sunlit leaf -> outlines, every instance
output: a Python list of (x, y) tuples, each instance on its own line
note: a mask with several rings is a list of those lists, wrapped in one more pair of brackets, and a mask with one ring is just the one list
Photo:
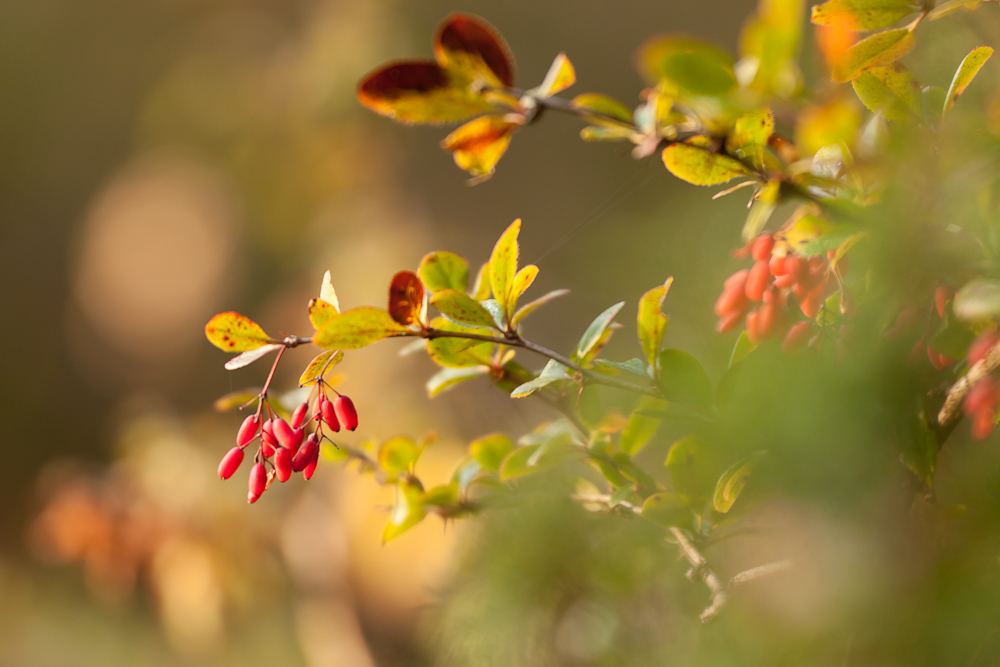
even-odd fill
[(426, 386), (428, 396), (432, 398), (466, 381), (489, 375), (490, 367), (478, 365), (476, 366), (455, 368), (451, 367), (442, 368), (427, 381)]
[(812, 7), (811, 22), (818, 25), (836, 25), (847, 22), (854, 30), (876, 30), (889, 27), (901, 19), (921, 10), (920, 2), (912, 0), (828, 0), (824, 3)]
[(660, 409), (663, 407), (663, 401), (649, 397), (643, 397), (636, 408), (629, 417), (628, 421), (620, 436), (619, 443), (620, 450), (630, 456), (634, 456), (652, 439), (659, 427), (661, 422), (659, 418), (648, 416), (645, 411)]
[(618, 100), (606, 95), (595, 93), (584, 93), (573, 98), (570, 102), (571, 107), (584, 113), (586, 119), (590, 122), (601, 124), (609, 123), (616, 127), (625, 129), (632, 133), (632, 111)]
[(510, 319), (511, 309), (508, 305), (512, 288), (517, 271), (519, 250), (517, 239), (522, 221), (518, 218), (503, 233), (493, 249), (489, 263), (489, 275), (490, 283), (494, 297), (498, 302), (508, 320)]
[(476, 279), (470, 292), (470, 296), (477, 301), (482, 302), (490, 297), (491, 284), (490, 280), (489, 263), (487, 262), (482, 265), (476, 275)]
[(986, 46), (981, 46), (972, 50), (963, 60), (955, 74), (948, 90), (942, 113), (946, 114), (953, 106), (956, 100), (966, 89), (980, 69), (991, 56), (993, 52), (993, 48)]
[(538, 273), (539, 269), (534, 265), (528, 265), (518, 271), (512, 284), (509, 299), (509, 310), (513, 311), (518, 301), (525, 291), (530, 287)]
[(473, 82), (479, 79), (490, 85), (511, 87), (514, 82), (514, 62), (507, 45), (496, 29), (482, 18), (463, 14), (452, 14), (445, 19), (439, 27), (434, 39), (434, 53), (438, 63), (453, 73), (457, 73), (468, 82)]
[(269, 337), (259, 325), (248, 317), (235, 312), (224, 312), (216, 315), (206, 324), (205, 329), (206, 336), (213, 345), (227, 352), (243, 352), (255, 349), (275, 341)]
[(733, 60), (725, 51), (695, 40), (682, 37), (660, 36), (649, 39), (637, 51), (634, 58), (639, 71), (651, 85), (665, 79), (685, 93), (694, 96), (721, 96), (735, 86), (735, 77), (732, 70)]
[(733, 465), (724, 472), (716, 484), (713, 499), (713, 507), (718, 513), (728, 513), (742, 492), (756, 464), (764, 454), (764, 452), (757, 452), (751, 456)]
[(394, 437), (382, 444), (378, 452), (378, 460), (381, 467), (391, 475), (411, 471), (421, 453), (421, 448), (409, 438), (403, 437)]
[[(427, 350), (432, 359), (441, 366), (452, 368), (464, 368), (474, 366), (490, 365), (490, 356), (494, 346), (487, 342), (470, 344), (468, 340), (452, 337), (441, 337), (432, 339), (426, 341)], [(482, 334), (481, 330), (464, 326), (442, 317), (434, 319), (431, 323), (431, 328), (447, 331)]]
[(479, 327), (496, 328), (496, 325), (490, 313), (481, 305), (463, 292), (453, 289), (446, 289), (436, 293), (431, 299), (431, 303), (448, 318), (461, 324)]
[(313, 339), (314, 344), (326, 349), (339, 349), (348, 350), (361, 348), (390, 336), (405, 334), (409, 331), (393, 319), (387, 311), (372, 307), (360, 307), (346, 311), (331, 319), (317, 332)]
[(542, 98), (545, 98), (560, 92), (572, 86), (576, 81), (576, 77), (574, 68), (572, 64), (564, 53), (560, 53), (554, 60), (543, 81), (537, 88), (530, 92)]
[(470, 443), (469, 448), (471, 456), (481, 464), (482, 468), (494, 472), (498, 471), (503, 461), (515, 448), (514, 443), (507, 436), (497, 433), (480, 438)]
[(314, 329), (318, 330), (324, 326), (329, 320), (339, 314), (337, 310), (334, 306), (322, 299), (314, 298), (309, 301), (308, 308), (309, 319)]
[(663, 526), (689, 528), (693, 523), (691, 511), (686, 500), (676, 493), (658, 493), (648, 497), (642, 505), (642, 517)]
[(432, 293), (447, 289), (452, 289), (464, 291), (468, 288), (469, 268), (465, 259), (454, 253), (446, 251), (437, 251), (427, 255), (422, 259), (417, 273), (424, 286)]
[(882, 112), (887, 120), (900, 121), (921, 117), (922, 105), (919, 85), (908, 69), (899, 63), (893, 63), (887, 67), (874, 67), (862, 72), (851, 83), (861, 102), (872, 112)]
[(568, 380), (573, 379), (565, 366), (554, 360), (549, 360), (537, 378), (535, 378), (519, 386), (512, 391), (511, 398), (520, 398), (525, 397), (538, 390), (557, 381)]
[(927, 18), (932, 21), (937, 20), (961, 11), (973, 11), (981, 7), (987, 0), (949, 0), (936, 5), (928, 14)]
[(660, 372), (659, 384), (664, 395), (669, 400), (675, 400), (707, 410), (713, 406), (713, 391), (711, 382), (700, 363), (689, 353), (676, 349), (666, 349), (659, 356)]
[(414, 60), (389, 64), (367, 75), (358, 86), (357, 99), (362, 105), (379, 114), (400, 122), (412, 124), (427, 123), (436, 124), (462, 121), (477, 115), (498, 110), (484, 96), (469, 88), (467, 80), (457, 79), (453, 74), (436, 62), (429, 60)]
[(701, 148), (681, 143), (675, 143), (665, 148), (662, 153), (662, 159), (667, 169), (678, 178), (696, 185), (714, 185), (723, 183), (737, 177), (746, 175), (750, 172), (742, 163), (730, 157), (713, 153)]
[(637, 328), (638, 334), (643, 350), (650, 365), (656, 369), (657, 359), (662, 341), (669, 319), (662, 312), (662, 305), (674, 278), (670, 277), (663, 284), (648, 291), (641, 297), (638, 305)]
[(321, 377), (325, 376), (329, 371), (341, 362), (344, 356), (343, 352), (339, 350), (327, 350), (314, 358), (309, 364), (300, 376), (299, 386), (307, 386), (313, 384)]
[(424, 493), (420, 501), (423, 506), (429, 506), (444, 507), (453, 503), (458, 499), (458, 483), (448, 483), (450, 484), (435, 486)]
[(764, 150), (774, 130), (774, 114), (768, 107), (745, 113), (737, 119), (734, 130), (727, 139), (727, 148), (739, 157), (751, 160), (758, 168), (763, 169), (763, 158)]
[(419, 523), (426, 515), (422, 505), (423, 488), (417, 482), (401, 482), (396, 487), (394, 507), (389, 522), (384, 528), (382, 538), (384, 542), (388, 542)]
[(582, 140), (591, 142), (602, 141), (621, 141), (631, 139), (635, 133), (635, 129), (624, 127), (594, 126), (588, 126), (581, 129), (580, 136)]
[(394, 276), (389, 286), (388, 312), (391, 318), (399, 324), (404, 326), (420, 324), (425, 318), (425, 294), (423, 285), (415, 273), (408, 271), (401, 271)]
[(259, 397), (259, 389), (247, 389), (239, 391), (232, 392), (216, 399), (212, 406), (214, 410), (221, 412), (232, 410), (240, 407)]
[(786, 98), (793, 96), (800, 88), (802, 76), (798, 66), (805, 0), (764, 0), (759, 2), (756, 13), (745, 21), (739, 37), (740, 54), (744, 57), (733, 67), (737, 80), (745, 87)]
[(228, 370), (235, 370), (246, 366), (254, 362), (270, 353), (282, 348), (283, 344), (269, 344), (242, 353), (226, 362), (225, 367)]
[(615, 317), (624, 305), (624, 300), (609, 307), (594, 319), (585, 332), (580, 341), (577, 348), (577, 355), (581, 358), (585, 357), (597, 344)]
[(332, 283), (331, 273), (328, 269), (324, 274), (321, 286), (320, 299), (333, 307), (336, 313), (340, 313), (340, 307), (338, 298)]
[(840, 83), (852, 80), (866, 69), (889, 65), (900, 58), (911, 50), (915, 43), (915, 39), (911, 30), (907, 28), (899, 28), (873, 34), (850, 47), (847, 51), (842, 65), (831, 73), (834, 81)]
[(806, 107), (798, 115), (795, 128), (795, 141), (806, 156), (811, 156), (825, 146), (845, 144), (852, 147), (861, 123), (858, 103), (849, 96), (842, 96), (823, 103)]
[(506, 329), (506, 318), (500, 305), (496, 299), (486, 299), (478, 303), (489, 312), (497, 329), (502, 330)]
[(560, 289), (548, 293), (524, 305), (515, 312), (511, 324), (516, 327), (518, 323), (537, 308), (554, 299), (569, 293), (569, 289)]
[(457, 166), (474, 176), (485, 177), (493, 173), (496, 165), (505, 152), (510, 142), (512, 132), (522, 124), (521, 120), (510, 120), (507, 116), (488, 115), (471, 120), (448, 135), (441, 143), (442, 148), (451, 153)]
[(348, 459), (349, 455), (346, 449), (337, 447), (330, 443), (326, 442), (321, 445), (320, 452), (324, 459), (336, 463)]

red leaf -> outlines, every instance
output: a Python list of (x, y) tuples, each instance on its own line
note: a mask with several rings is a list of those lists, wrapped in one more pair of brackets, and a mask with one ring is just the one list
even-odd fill
[(424, 318), (422, 317), (424, 310), (424, 287), (416, 274), (409, 271), (401, 271), (393, 277), (389, 290), (389, 302), (388, 311), (393, 320), (402, 325), (420, 324)]
[(434, 41), (434, 53), (439, 63), (447, 68), (457, 64), (460, 68), (463, 63), (455, 61), (460, 59), (462, 55), (471, 56), (473, 61), (478, 60), (493, 74), (499, 84), (510, 88), (514, 82), (514, 64), (509, 48), (497, 30), (483, 19), (474, 16), (461, 14), (451, 14), (440, 27)]

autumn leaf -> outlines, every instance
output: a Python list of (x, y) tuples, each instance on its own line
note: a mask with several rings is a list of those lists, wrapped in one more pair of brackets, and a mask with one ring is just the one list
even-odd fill
[(323, 348), (348, 350), (361, 348), (390, 336), (406, 334), (409, 330), (392, 319), (387, 311), (372, 307), (359, 307), (344, 312), (328, 321), (314, 336), (313, 343)]
[(441, 143), (441, 147), (451, 153), (457, 166), (476, 177), (477, 182), (490, 177), (494, 171), (497, 164), (507, 149), (513, 132), (523, 124), (523, 118), (515, 115), (498, 116), (490, 115), (472, 120), (453, 131)]
[(419, 278), (415, 273), (408, 271), (401, 271), (394, 276), (389, 287), (389, 302), (388, 311), (393, 320), (404, 326), (413, 325), (419, 325), (426, 320), (425, 295), (424, 287)]
[(956, 72), (947, 93), (942, 113), (947, 113), (953, 106), (956, 100), (966, 89), (981, 68), (993, 53), (993, 49), (987, 46), (980, 46), (970, 52), (965, 58)]
[(734, 178), (747, 175), (749, 171), (742, 163), (730, 157), (716, 154), (702, 148), (681, 143), (676, 143), (664, 148), (662, 155), (663, 161), (668, 170), (680, 179), (696, 185), (714, 185), (724, 183)]
[(853, 80), (863, 71), (867, 69), (889, 65), (903, 56), (911, 50), (915, 43), (915, 39), (912, 32), (909, 28), (899, 28), (873, 34), (850, 47), (845, 54), (843, 63), (832, 72), (832, 77), (835, 82), (841, 83)]
[(205, 331), (208, 340), (214, 345), (227, 352), (245, 352), (276, 341), (270, 338), (258, 324), (249, 318), (236, 312), (224, 312), (216, 315), (206, 324)]

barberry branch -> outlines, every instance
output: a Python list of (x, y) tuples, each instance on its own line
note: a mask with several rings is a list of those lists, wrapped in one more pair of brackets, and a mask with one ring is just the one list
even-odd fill
[(986, 356), (972, 366), (967, 373), (952, 385), (947, 394), (943, 405), (938, 414), (937, 420), (939, 425), (945, 426), (957, 417), (962, 402), (969, 391), (977, 382), (991, 374), (1000, 367), (1000, 344), (996, 344), (989, 351)]

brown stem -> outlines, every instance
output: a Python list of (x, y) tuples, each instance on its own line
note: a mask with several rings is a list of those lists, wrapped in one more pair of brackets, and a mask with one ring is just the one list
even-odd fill
[(962, 377), (949, 389), (943, 406), (938, 414), (937, 419), (939, 425), (945, 426), (958, 416), (959, 409), (964, 398), (972, 387), (980, 380), (988, 376), (1000, 367), (1000, 343), (992, 347), (983, 359), (972, 366), (966, 374)]

